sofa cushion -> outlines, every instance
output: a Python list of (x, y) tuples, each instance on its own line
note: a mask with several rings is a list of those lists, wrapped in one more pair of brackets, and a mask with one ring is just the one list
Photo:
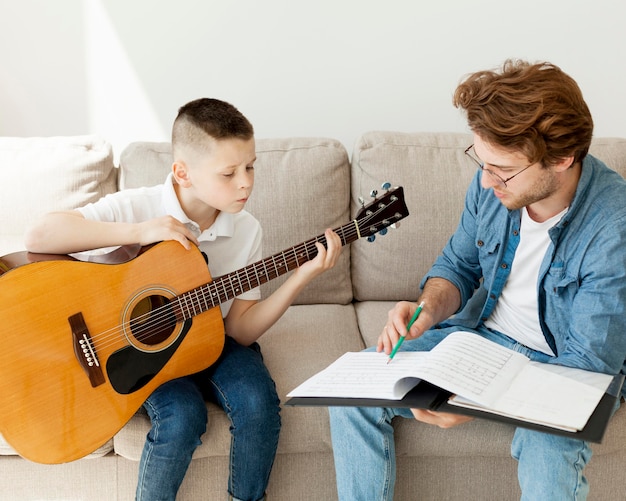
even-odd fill
[[(340, 142), (330, 139), (304, 138), (260, 139), (256, 141), (257, 160), (255, 164), (255, 179), (256, 191), (266, 196), (255, 196), (254, 190), (246, 209), (260, 221), (264, 231), (263, 250), (264, 257), (289, 249), (293, 246), (322, 234), (326, 228), (333, 228), (349, 223), (350, 166), (347, 153)], [(142, 142), (129, 145), (121, 154), (119, 183), (120, 189), (154, 185), (162, 182), (172, 166), (171, 144)], [(352, 300), (352, 289), (349, 266), (350, 252), (345, 250), (335, 268), (315, 279), (299, 296), (294, 304), (336, 303), (347, 304)], [(288, 277), (284, 276), (262, 285), (262, 293), (265, 298), (279, 287)]]
[[(113, 450), (113, 439), (110, 439), (104, 444), (100, 447), (85, 457), (85, 459), (88, 459), (101, 457), (107, 454)], [(16, 451), (9, 445), (0, 433), (0, 456), (17, 455)]]
[(71, 209), (97, 200), (103, 196), (116, 190), (116, 171), (114, 167), (112, 149), (110, 144), (95, 136), (77, 136), (71, 137), (24, 138), (6, 137), (0, 138), (0, 167), (6, 180), (10, 175), (11, 182), (0, 183), (0, 211), (3, 216), (2, 232), (0, 236), (0, 256), (24, 249), (23, 236), (25, 229), (39, 216), (49, 211)]

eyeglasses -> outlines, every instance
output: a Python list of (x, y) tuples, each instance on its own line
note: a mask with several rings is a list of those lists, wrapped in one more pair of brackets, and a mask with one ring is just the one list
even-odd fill
[(472, 151), (475, 145), (471, 144), (468, 148), (465, 149), (464, 154), (472, 160), (477, 166), (481, 170), (490, 174), (493, 180), (497, 183), (499, 187), (507, 187), (506, 183), (526, 170), (534, 164), (531, 164), (521, 170), (512, 176), (511, 176), (506, 179), (502, 179), (499, 175), (488, 169), (484, 167), (485, 163), (478, 159), (476, 155)]

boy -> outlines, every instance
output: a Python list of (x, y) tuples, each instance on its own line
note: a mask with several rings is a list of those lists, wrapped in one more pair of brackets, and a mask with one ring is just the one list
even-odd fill
[[(261, 229), (258, 221), (243, 209), (253, 188), (254, 178), (255, 146), (253, 126), (233, 105), (214, 99), (198, 99), (181, 107), (173, 125), (172, 138), (173, 163), (171, 172), (163, 185), (118, 192), (77, 210), (47, 214), (26, 234), (26, 247), (31, 252), (67, 254), (97, 248), (138, 243), (143, 245), (166, 240), (176, 240), (187, 249), (196, 244), (207, 255), (211, 276), (219, 276), (244, 267), (261, 259)], [(201, 373), (163, 383), (144, 404), (152, 425), (141, 457), (136, 497), (137, 501), (174, 500), (207, 421), (205, 398), (215, 402), (226, 411), (232, 424), (231, 462), (228, 489), (231, 499), (255, 501), (263, 499), (274, 459), (280, 427), (279, 401), (274, 384), (263, 362), (257, 339), (278, 320), (302, 289), (315, 277), (334, 266), (341, 252), (341, 241), (333, 231), (326, 230), (327, 249), (317, 242), (318, 256), (297, 269), (273, 295), (261, 301), (258, 287), (221, 305), (226, 335), (225, 348), (217, 362)]]

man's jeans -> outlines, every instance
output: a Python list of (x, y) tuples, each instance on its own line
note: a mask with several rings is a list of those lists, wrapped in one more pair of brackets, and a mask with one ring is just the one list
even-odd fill
[(230, 475), (228, 481), (228, 493), (234, 500), (255, 501), (263, 499), (276, 452), (280, 427), (279, 402), (274, 383), (264, 364), (257, 343), (245, 348), (227, 336), (224, 350), (218, 361), (210, 368), (196, 375), (173, 380), (162, 385), (149, 397), (144, 406), (151, 420), (152, 426), (145, 443), (140, 463), (136, 497), (138, 501), (174, 500), (179, 487), (182, 482), (195, 449), (200, 443), (200, 437), (206, 429), (207, 417), (205, 398), (218, 404), (226, 411), (231, 423)]
[[(397, 416), (414, 419), (409, 408), (342, 407), (331, 407), (330, 412), (331, 431), (339, 497), (340, 501), (389, 501), (393, 500), (396, 469), (394, 441), (394, 431), (390, 421)], [(512, 456), (518, 461), (518, 478), (522, 491), (522, 500), (543, 501), (585, 500), (589, 489), (582, 470), (591, 458), (591, 449), (585, 441), (517, 428), (511, 447)], [(528, 349), (508, 337), (485, 328), (479, 328), (476, 332), (489, 339), (525, 355), (532, 360), (546, 362), (550, 357), (546, 354)], [(450, 332), (459, 330), (459, 327), (429, 330), (420, 338), (404, 341), (402, 350), (421, 351), (430, 350)]]

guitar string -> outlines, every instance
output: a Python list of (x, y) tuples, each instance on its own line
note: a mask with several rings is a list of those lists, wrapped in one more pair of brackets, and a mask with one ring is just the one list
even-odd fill
[[(217, 303), (213, 305), (213, 299), (208, 299), (206, 295), (197, 297), (200, 290), (217, 289), (224, 277), (218, 277), (218, 279), (176, 296), (166, 304), (105, 331), (92, 335), (91, 340), (94, 345), (98, 343), (96, 350), (108, 347), (126, 339), (125, 332), (131, 331), (130, 335), (140, 342), (151, 337), (156, 329), (171, 328), (173, 333), (176, 323), (172, 323), (172, 317), (176, 318), (175, 311), (175, 301), (177, 301), (184, 321), (196, 315), (195, 310), (203, 312), (218, 306), (222, 303), (222, 294), (217, 293)], [(320, 241), (318, 237), (246, 267), (235, 273), (239, 282), (239, 275), (246, 270), (253, 270), (254, 277), (249, 277), (247, 272), (245, 280), (249, 284), (251, 289), (262, 285), (260, 278), (267, 278), (266, 282), (282, 275), (275, 269), (276, 276), (272, 277), (272, 273), (268, 272), (266, 264), (271, 260), (276, 269), (276, 257), (282, 255), (281, 264), (286, 263), (288, 272), (300, 266), (298, 256), (307, 258), (303, 263), (313, 258), (308, 257), (311, 252), (317, 254), (316, 242)], [(383, 206), (359, 220), (354, 220), (345, 225), (353, 229), (342, 232), (349, 237), (361, 237), (359, 227), (364, 227), (384, 209), (389, 207)], [(190, 297), (191, 307), (183, 304), (182, 299)], [(184, 313), (185, 308), (188, 313), (193, 310), (193, 314), (187, 317)], [(134, 330), (130, 324), (138, 325)], [(222, 284), (223, 289), (229, 286)], [(205, 307), (211, 302), (211, 307)], [(216, 294), (209, 295), (213, 298)], [(289, 253), (289, 257), (284, 256)]]

